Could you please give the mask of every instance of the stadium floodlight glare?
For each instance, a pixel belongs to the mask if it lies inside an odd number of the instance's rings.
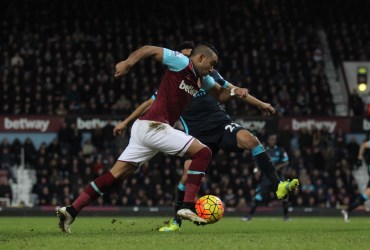
[[[367,89],[367,68],[362,66],[361,66],[357,68],[357,76],[358,90],[361,92],[365,92]]]
[[[366,91],[367,89],[367,84],[365,83],[359,83],[358,86],[359,91],[362,92]]]

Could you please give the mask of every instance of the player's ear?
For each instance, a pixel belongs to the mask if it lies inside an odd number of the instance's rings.
[[[206,56],[202,53],[200,53],[199,56],[199,62],[202,62],[205,58]]]

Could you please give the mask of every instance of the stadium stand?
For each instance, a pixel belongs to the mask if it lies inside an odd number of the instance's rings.
[[[324,67],[323,48],[316,30],[317,25],[323,25],[336,67],[343,60],[370,60],[369,36],[368,19],[360,10],[362,1],[354,1],[328,9],[331,15],[324,14],[312,1],[232,1],[218,1],[209,8],[209,0],[195,1],[201,8],[193,9],[189,1],[178,1],[179,10],[165,1],[158,1],[149,8],[139,8],[148,1],[141,0],[133,1],[51,1],[39,0],[34,1],[2,1],[0,21],[0,115],[118,115],[124,118],[139,104],[151,96],[159,82],[163,68],[158,64],[148,61],[141,63],[126,77],[119,80],[113,79],[113,67],[116,62],[141,45],[149,44],[174,48],[182,40],[209,41],[215,44],[222,56],[218,67],[224,78],[240,86],[247,87],[253,95],[272,104],[277,108],[279,116],[324,115],[335,115],[335,105]],[[2,140],[0,147],[0,197],[15,205],[23,204],[36,206],[69,204],[91,179],[108,170],[127,141],[127,137],[115,140],[111,135],[112,125],[96,129],[90,133],[90,140],[83,140],[83,134],[72,124],[66,123],[52,142],[36,147],[29,138],[26,142]],[[312,130],[301,129],[298,133],[280,131],[281,144],[288,150],[291,163],[285,173],[286,177],[299,176],[301,187],[291,198],[292,206],[335,207],[349,203],[351,197],[359,191],[351,173],[356,142],[344,143],[343,135],[330,133],[326,129]],[[120,187],[93,205],[148,206],[173,206],[175,186],[181,175],[182,163],[180,159],[159,155]],[[253,174],[254,164],[249,154],[227,154],[220,152],[212,161],[210,170],[200,194],[210,193],[220,196],[229,207],[244,207],[251,202],[260,174]],[[239,102],[232,101],[224,106],[232,116],[259,116],[259,111]],[[363,115],[363,102],[353,94],[350,103],[355,114]],[[359,13],[357,20],[347,20],[343,10]],[[312,19],[315,15],[323,18],[321,24]],[[260,131],[260,138],[265,138],[267,131]],[[134,15],[140,11],[145,18]],[[20,197],[21,192],[30,195]],[[20,158],[23,147],[24,159]],[[53,15],[56,8],[59,14]]]

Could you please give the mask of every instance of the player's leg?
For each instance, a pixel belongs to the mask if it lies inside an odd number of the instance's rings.
[[[289,204],[288,199],[286,199],[282,201],[283,213],[283,217],[284,221],[288,221],[290,220],[289,209]]]
[[[205,219],[200,218],[195,212],[195,200],[200,188],[201,183],[212,157],[212,151],[206,146],[199,141],[200,140],[195,139],[185,153],[192,159],[187,172],[187,176],[185,186],[185,192],[182,207],[177,213],[178,216],[183,219],[187,219],[199,224],[207,223]]]
[[[110,171],[92,181],[88,186],[74,201],[70,206],[59,208],[57,214],[60,220],[59,225],[63,232],[67,232],[70,233],[70,227],[73,222],[82,209],[90,204],[107,191],[113,187],[117,186],[130,176],[137,168],[141,163],[146,161],[153,157],[158,152],[142,144],[142,138],[139,137],[145,134],[145,125],[144,128],[140,123],[135,122],[132,128],[130,141],[129,144],[123,152]]]
[[[258,138],[253,135],[247,130],[241,129],[236,133],[237,144],[238,148],[246,150],[250,150],[259,167],[264,175],[268,178],[271,183],[273,191],[276,191],[276,195],[278,199],[282,199],[286,197],[289,192],[297,188],[299,184],[298,178],[291,181],[287,181],[281,182],[279,178],[274,165],[271,160],[271,159],[258,139]]]
[[[184,168],[182,176],[178,185],[176,189],[175,208],[175,214],[174,218],[169,221],[168,224],[160,228],[159,227],[159,231],[166,232],[174,231],[178,231],[180,228],[182,224],[182,219],[177,215],[178,209],[179,211],[182,207],[185,194],[185,190],[186,188],[185,186],[187,175],[188,170],[191,163],[191,160],[186,160],[184,163]]]
[[[63,232],[67,232],[70,233],[70,227],[73,222],[82,209],[90,204],[105,193],[107,191],[113,187],[117,186],[138,168],[130,163],[117,161],[111,170],[99,177],[92,181],[87,187],[77,198],[70,206],[64,207],[58,209],[57,214],[60,219],[59,225]]]
[[[242,221],[250,221],[255,213],[257,208],[262,205],[267,203],[270,200],[267,195],[269,194],[271,187],[270,189],[271,184],[269,180],[268,180],[266,176],[263,176],[261,182],[258,186],[256,190],[256,194],[253,201],[252,205],[248,214],[248,215],[242,218]]]
[[[370,197],[370,180],[366,189],[365,192],[357,196],[355,200],[349,205],[347,209],[341,211],[342,214],[345,222],[349,222],[349,213],[351,212],[359,206],[366,202]]]
[[[187,173],[189,169],[190,165],[192,161],[189,159],[184,162],[184,167],[183,174],[179,183],[177,187],[176,197],[175,206],[175,214],[177,214],[177,211],[182,207],[185,194],[186,187],[185,187],[187,179]]]
[[[175,214],[174,218],[169,221],[166,225],[160,228],[159,227],[159,231],[166,232],[174,231],[178,231],[180,228],[182,224],[182,219],[177,215],[177,211],[181,209],[183,204],[183,200],[185,195],[186,186],[185,185],[187,178],[187,173],[192,160],[189,159],[184,162],[184,170],[180,181],[177,187],[176,191],[175,210]],[[211,150],[213,155],[217,153],[219,149],[218,145],[219,136],[221,136],[217,133],[213,133],[212,131],[212,134],[207,136],[205,135],[201,137],[198,138],[201,142],[208,146]]]
[[[178,212],[179,217],[201,223],[206,223],[206,221],[195,213],[195,200],[196,196],[199,191],[201,182],[212,156],[212,152],[209,148],[193,137],[188,135],[181,131],[177,130],[166,124],[151,122],[150,126],[153,130],[146,133],[145,145],[150,145],[150,148],[154,148],[159,151],[171,155],[183,156],[185,155],[192,160],[187,173],[187,179],[185,185],[185,191],[182,208]]]

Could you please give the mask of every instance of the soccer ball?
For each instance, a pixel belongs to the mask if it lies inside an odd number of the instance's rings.
[[[199,216],[204,219],[207,220],[208,224],[212,224],[217,222],[218,221],[223,217],[224,211],[224,206],[221,200],[217,197],[213,195],[205,195],[197,200],[195,206],[198,216]]]

